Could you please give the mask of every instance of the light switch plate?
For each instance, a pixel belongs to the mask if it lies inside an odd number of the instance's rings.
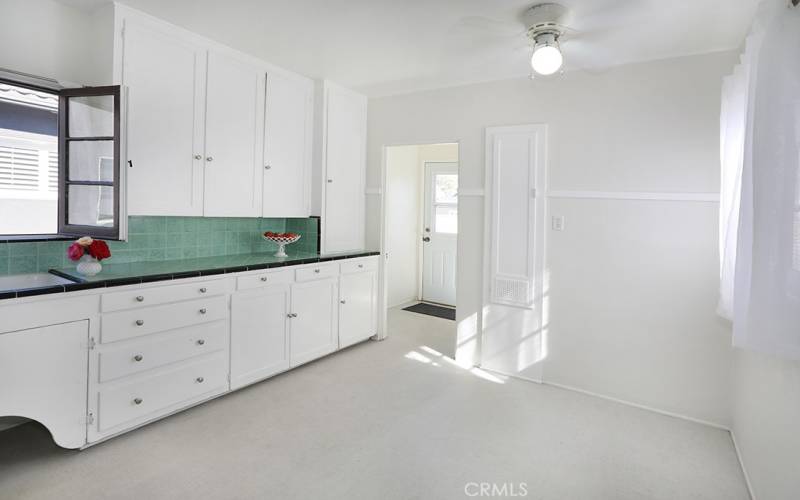
[[[565,225],[565,220],[564,216],[553,216],[552,219],[552,230],[555,231],[564,231]]]

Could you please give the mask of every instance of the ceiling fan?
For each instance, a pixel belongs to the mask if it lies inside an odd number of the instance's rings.
[[[543,3],[532,6],[523,15],[523,19],[527,27],[527,36],[532,47],[531,66],[532,70],[531,79],[538,75],[546,76],[555,74],[562,69],[564,60],[560,45],[560,41],[569,28],[567,28],[572,18],[572,12],[566,7],[556,3]]]

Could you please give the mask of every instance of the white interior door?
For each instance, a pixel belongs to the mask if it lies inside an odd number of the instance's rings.
[[[458,163],[425,163],[425,170],[423,232],[423,253],[422,300],[452,306],[456,305],[456,271],[458,203]]]

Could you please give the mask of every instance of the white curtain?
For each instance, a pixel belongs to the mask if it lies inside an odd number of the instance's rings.
[[[800,360],[800,7],[791,7],[787,0],[765,0],[761,4],[739,65],[723,83],[721,135],[722,185],[720,212],[721,293],[718,312],[733,321],[734,345]]]

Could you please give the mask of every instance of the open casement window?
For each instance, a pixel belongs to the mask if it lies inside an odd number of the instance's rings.
[[[58,156],[59,160],[58,234],[68,236],[89,236],[118,240],[120,224],[120,86],[104,86],[59,90]]]

